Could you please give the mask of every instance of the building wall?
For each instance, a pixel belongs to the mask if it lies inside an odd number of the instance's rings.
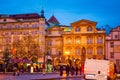
[[[120,72],[120,56],[119,58],[120,54],[120,26],[117,27],[111,30],[110,34],[106,36],[106,58],[110,60],[111,61],[112,61],[116,64],[117,68],[117,71]]]
[[[88,20],[81,20],[76,22],[75,22],[71,24],[72,27],[72,31],[70,32],[65,32],[62,34],[63,40],[63,56],[66,58],[63,60],[68,61],[66,60],[71,59],[74,64],[74,62],[78,64],[83,64],[85,60],[85,58],[91,58],[104,59],[105,53],[105,31],[99,30],[96,29],[96,22],[92,22]]]
[[[62,33],[62,28],[61,28],[57,26],[54,26],[50,27],[48,30],[47,28],[45,40],[46,40],[46,55],[44,56],[48,56],[50,57],[46,57],[46,63],[48,59],[51,58],[52,64],[55,65],[59,65],[57,64],[61,61],[60,60],[62,53],[62,43],[63,45],[62,40],[62,35],[61,37]]]
[[[35,37],[33,38],[39,43],[41,52],[44,53],[45,49],[45,20],[44,18],[32,19],[28,19],[26,20],[22,19],[20,20],[7,17],[2,18],[1,16],[0,21],[0,52],[1,52],[0,54],[2,57],[3,53],[3,52],[7,46],[8,43],[11,47],[12,50],[12,43],[17,40],[20,39],[21,39],[25,36],[31,35]],[[39,58],[43,59],[42,58],[44,57],[40,55]]]

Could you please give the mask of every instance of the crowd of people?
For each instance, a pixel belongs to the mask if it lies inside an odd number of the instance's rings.
[[[35,66],[31,65],[25,66],[21,65],[20,67],[17,63],[14,64],[10,66],[12,67],[9,67],[7,71],[9,72],[13,72],[14,77],[16,75],[20,76],[19,75],[25,72],[31,73],[32,72],[51,72],[56,71],[55,67],[50,64],[45,64],[47,65],[43,64],[42,64],[38,66],[38,65]],[[67,76],[71,75],[69,74],[74,75],[78,75],[79,72],[81,76],[82,73],[83,75],[83,70],[84,72],[83,67],[78,67],[77,65],[75,66],[65,65],[67,66],[60,65],[59,72],[60,72],[60,76],[62,76],[64,71],[65,71]],[[4,69],[3,70],[1,67],[0,72],[5,72]]]
[[[75,66],[71,66],[67,64],[65,68],[65,70],[64,68],[61,64],[60,69],[60,76],[64,75],[63,74],[63,73],[64,69],[66,72],[66,74],[68,77],[70,73],[73,77],[73,75],[78,75],[79,72],[80,74],[80,75],[84,73],[84,69],[83,66],[78,67],[77,65]]]

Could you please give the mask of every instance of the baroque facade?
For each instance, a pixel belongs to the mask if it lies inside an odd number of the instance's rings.
[[[103,30],[97,29],[96,26],[97,23],[92,21],[86,20],[79,20],[79,21],[71,23],[71,26],[54,26],[49,28],[46,32],[46,48],[50,54],[50,56],[55,58],[59,60],[58,61],[65,63],[69,63],[70,65],[75,63],[76,64],[83,64],[85,60],[85,58],[91,58],[104,59],[105,57],[105,31]],[[55,60],[53,60],[54,62],[52,63],[57,64],[59,63]],[[54,56],[57,55],[56,57]]]
[[[68,62],[71,64],[76,63],[74,64],[79,64],[83,65],[85,60],[85,58],[89,58],[104,59],[105,57],[105,32],[104,30],[100,30],[96,28],[96,24],[98,23],[92,21],[86,20],[82,19],[84,20],[80,20],[76,22],[71,23],[72,29],[71,31],[67,31],[63,32],[62,36],[63,40],[63,54],[65,57],[64,61],[65,60],[69,59],[68,60]]]

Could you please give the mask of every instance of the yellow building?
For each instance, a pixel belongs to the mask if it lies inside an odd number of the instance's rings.
[[[44,53],[45,49],[45,29],[46,25],[45,24],[45,20],[43,10],[41,14],[42,15],[40,15],[36,13],[24,14],[8,15],[0,15],[0,57],[2,60],[3,52],[9,43],[11,50],[13,46],[13,42],[21,39],[26,36],[29,36],[30,35],[34,37],[34,40],[39,43],[41,53]],[[39,53],[39,61],[43,61],[43,55]]]
[[[46,56],[45,54],[46,58],[46,62],[48,62],[50,59],[50,62],[53,62],[50,64],[57,65],[58,65],[59,61],[60,62],[62,54],[62,30],[64,30],[60,27],[56,26],[54,26],[50,27],[49,29],[47,29],[45,38],[46,44]]]
[[[83,64],[85,60],[85,58],[89,58],[104,59],[105,55],[105,32],[104,30],[100,30],[96,28],[97,23],[92,21],[86,20],[82,19],[84,20],[80,20],[76,22],[71,23],[72,29],[71,31],[65,31],[62,33],[63,43],[63,52],[64,60],[63,58],[64,62],[66,62],[70,64],[70,65],[74,63],[77,64]]]

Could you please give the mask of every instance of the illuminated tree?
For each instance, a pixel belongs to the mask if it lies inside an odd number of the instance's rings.
[[[8,68],[8,64],[10,63],[10,55],[11,53],[9,48],[6,48],[3,54],[3,58],[5,67],[4,66],[5,69],[5,73],[7,68]]]
[[[33,62],[37,62],[38,58],[38,55],[40,51],[39,49],[39,45],[37,39],[38,41],[38,39],[34,37],[29,35],[30,36],[26,36],[24,37],[20,40],[14,41],[13,44],[13,49],[15,50],[15,54],[14,52],[13,56],[18,58],[31,60]]]

